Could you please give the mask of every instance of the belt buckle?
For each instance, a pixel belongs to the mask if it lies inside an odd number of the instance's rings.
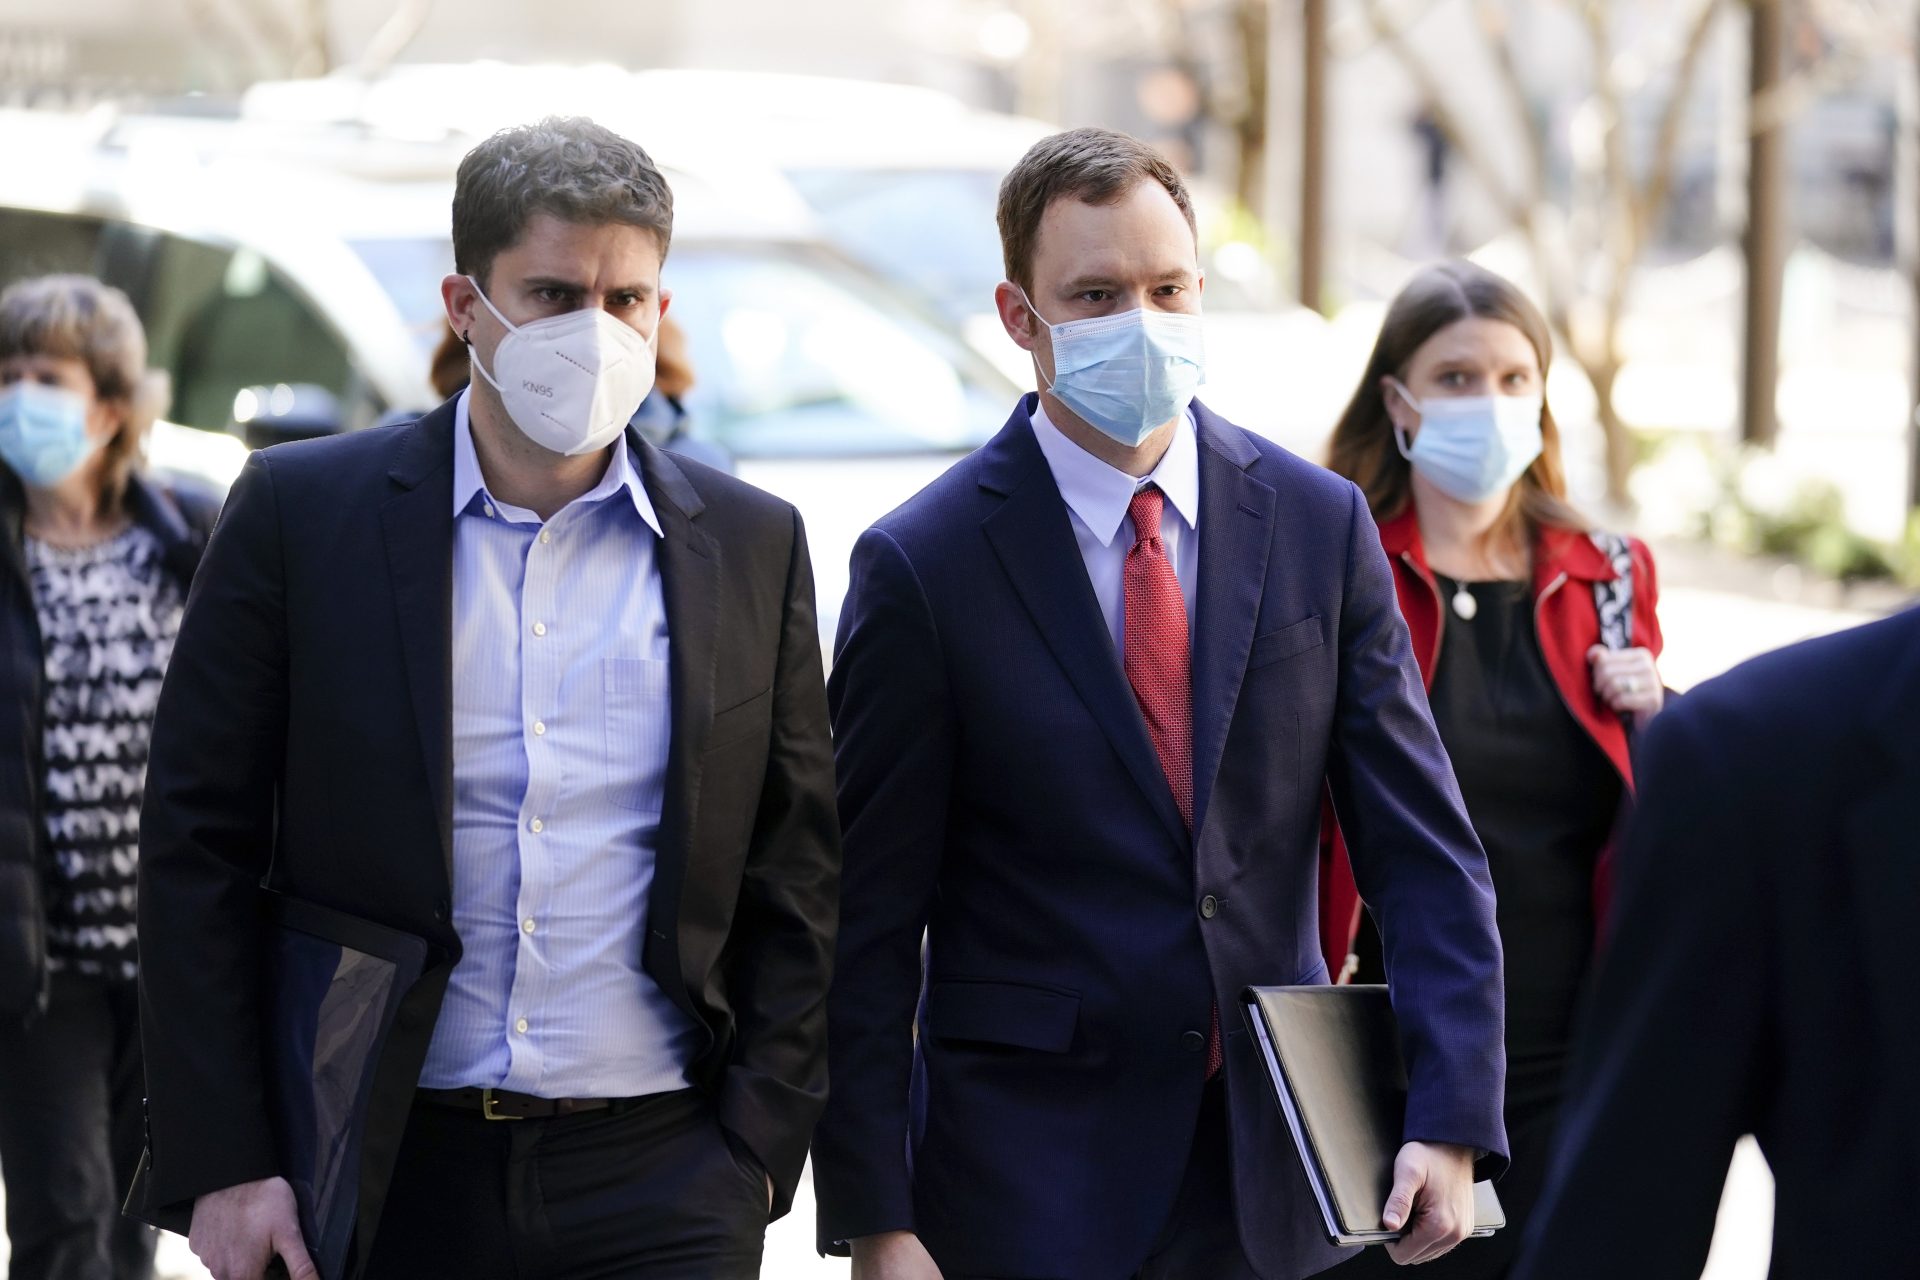
[[[496,1099],[494,1087],[483,1087],[482,1092],[482,1114],[484,1119],[490,1121],[518,1121],[527,1117],[500,1113],[496,1111]]]

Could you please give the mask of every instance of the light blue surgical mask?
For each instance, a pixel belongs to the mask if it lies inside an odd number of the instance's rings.
[[[87,400],[71,390],[23,380],[0,392],[0,458],[27,485],[40,489],[52,488],[74,474],[98,447],[87,433]]]
[[[1125,447],[1133,448],[1185,409],[1204,379],[1204,351],[1199,315],[1140,309],[1061,324],[1049,323],[1020,291],[1032,314],[1050,329],[1054,373],[1045,388],[1083,420]]]
[[[1516,396],[1435,397],[1418,402],[1403,385],[1395,380],[1388,385],[1421,416],[1420,429],[1409,445],[1405,432],[1395,425],[1396,444],[1418,473],[1444,493],[1466,504],[1480,504],[1505,492],[1540,456],[1544,448],[1541,424],[1545,401],[1540,395]]]

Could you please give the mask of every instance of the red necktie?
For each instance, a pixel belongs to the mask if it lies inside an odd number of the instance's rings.
[[[1137,491],[1128,508],[1137,539],[1124,564],[1124,668],[1180,814],[1191,831],[1193,817],[1192,686],[1188,619],[1181,587],[1160,534],[1165,495],[1150,484]],[[1217,1002],[1212,1010],[1207,1051],[1207,1079],[1219,1073],[1223,1060]]]

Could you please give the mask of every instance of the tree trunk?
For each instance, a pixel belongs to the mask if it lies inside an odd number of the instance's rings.
[[[1914,345],[1911,391],[1912,411],[1908,422],[1909,442],[1909,507],[1920,512],[1920,19],[1916,23],[1913,66],[1909,67],[1904,99],[1905,186],[1901,201],[1905,220],[1905,263],[1911,279],[1912,301],[1910,320]]]
[[[1326,310],[1325,283],[1327,154],[1328,0],[1304,0],[1303,27],[1303,92],[1299,237],[1299,300],[1303,306],[1324,314]]]
[[[1779,373],[1779,344],[1787,233],[1787,143],[1785,122],[1777,106],[1784,77],[1784,0],[1748,0],[1751,18],[1750,110],[1754,115],[1749,141],[1748,216],[1744,247],[1746,262],[1746,300],[1742,440],[1771,448],[1779,432],[1776,407]]]
[[[1607,499],[1614,506],[1623,509],[1631,507],[1629,481],[1637,460],[1634,436],[1627,423],[1621,418],[1615,403],[1615,393],[1621,364],[1613,359],[1585,366],[1596,396],[1596,414],[1604,432]]]
[[[1241,112],[1234,123],[1238,147],[1236,183],[1236,196],[1242,208],[1254,219],[1264,219],[1267,209],[1268,167],[1272,162],[1269,152],[1269,96],[1272,91],[1269,63],[1270,51],[1270,0],[1240,0],[1236,13],[1245,89]]]

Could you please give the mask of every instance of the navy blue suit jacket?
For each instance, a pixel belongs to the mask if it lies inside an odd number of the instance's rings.
[[[1244,985],[1325,982],[1315,921],[1321,779],[1330,778],[1363,893],[1382,918],[1413,1084],[1406,1136],[1503,1152],[1500,955],[1486,865],[1431,719],[1373,519],[1353,485],[1219,419],[1197,403],[1201,521],[1194,652],[1195,833],[1182,822],[1097,604],[1056,485],[1031,430],[1029,397],[996,438],[866,533],[857,544],[830,685],[845,843],[843,917],[829,1017],[831,1099],[814,1148],[822,1249],[881,1230],[915,1229],[948,1274],[1102,1278],[1128,1274],[1142,1262],[1171,1207],[1195,1132],[1210,1006],[1222,1008],[1237,1197],[1247,1254],[1269,1276],[1301,1276],[1336,1263],[1236,1007]]]
[[[1920,1145],[1920,1003],[1914,998],[1914,938],[1920,930],[1920,609],[1759,658],[1689,693],[1656,720],[1638,747],[1639,802],[1619,859],[1611,931],[1575,1053],[1554,1167],[1532,1223],[1532,1245],[1515,1274],[1533,1280],[1694,1280],[1706,1261],[1732,1150],[1741,1134],[1755,1133],[1777,1180],[1771,1275],[1782,1277],[1912,1277],[1915,1249],[1900,1224],[1911,1210],[1914,1152]]]

